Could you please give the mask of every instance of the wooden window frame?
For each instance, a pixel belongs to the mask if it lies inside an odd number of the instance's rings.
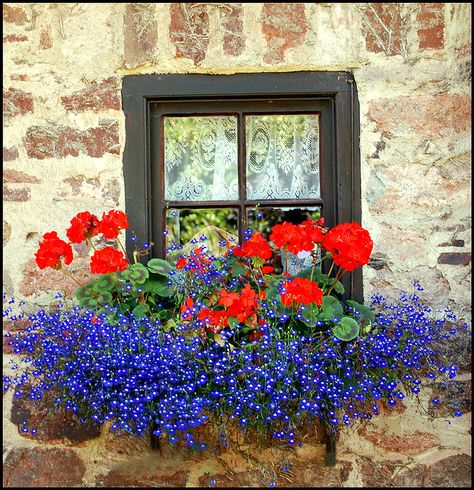
[[[160,126],[152,123],[152,116],[161,102],[166,107],[195,104],[200,106],[229,107],[236,102],[247,103],[274,100],[280,103],[298,101],[324,100],[332,114],[330,131],[332,135],[331,159],[333,163],[331,182],[332,203],[326,202],[330,213],[323,213],[329,226],[344,222],[361,222],[359,129],[359,110],[357,90],[352,74],[345,72],[291,72],[287,73],[255,73],[228,75],[186,74],[132,75],[123,77],[122,94],[122,107],[125,114],[126,141],[123,157],[123,166],[125,185],[125,207],[139,244],[157,242],[152,251],[153,257],[162,255],[163,198],[155,189],[162,189],[162,174],[154,166],[154,161],[161,158]],[[359,301],[363,301],[362,273],[360,268],[344,277],[345,295]],[[311,204],[298,200],[294,201],[307,206]],[[321,178],[321,190],[324,195],[324,184]],[[311,205],[317,205],[317,200],[312,199]]]

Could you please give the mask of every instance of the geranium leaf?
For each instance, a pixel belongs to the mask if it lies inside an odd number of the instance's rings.
[[[174,270],[174,268],[170,263],[163,259],[156,258],[152,258],[154,259],[149,260],[147,264],[148,269],[152,272],[158,274],[162,275],[167,276],[170,271]]]
[[[350,317],[342,317],[339,323],[333,327],[331,329],[334,335],[341,340],[346,341],[352,340],[359,335],[360,331],[360,326],[357,321]]]

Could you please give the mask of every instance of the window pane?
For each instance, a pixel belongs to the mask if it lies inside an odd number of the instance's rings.
[[[295,224],[299,224],[304,221],[311,218],[316,220],[320,218],[320,208],[316,207],[301,208],[261,207],[257,209],[253,208],[247,210],[247,220],[249,228],[261,232],[264,237],[268,239],[274,225],[286,221]],[[284,250],[280,250],[280,253],[273,257],[272,265],[275,267],[275,272],[280,273],[285,271],[293,275],[307,268],[311,267],[312,263],[311,256],[303,254],[302,258],[291,253],[285,254]],[[319,255],[319,260],[321,260],[320,252]]]
[[[245,117],[246,139],[247,183],[247,198],[252,199],[267,199],[316,198],[320,197],[319,164],[319,115],[254,115]]]
[[[165,199],[179,201],[230,200],[238,200],[237,157],[238,153],[237,144],[237,118],[233,116],[206,116],[204,117],[164,117],[164,155],[165,177]]]
[[[234,245],[238,243],[238,210],[226,208],[224,209],[168,209],[166,215],[166,227],[167,231],[166,240],[166,249],[172,248],[173,244],[183,245],[183,250],[179,250],[178,252],[168,251],[168,258],[172,258],[191,251],[197,247],[205,245],[211,253],[217,256],[223,254],[228,248],[228,244]]]

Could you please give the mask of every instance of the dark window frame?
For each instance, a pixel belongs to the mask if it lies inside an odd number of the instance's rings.
[[[333,185],[334,209],[328,221],[330,227],[342,222],[361,221],[360,166],[359,135],[359,110],[357,90],[352,74],[345,72],[290,72],[286,73],[255,73],[228,75],[189,74],[133,75],[123,77],[122,94],[122,107],[125,114],[126,139],[123,160],[125,187],[125,208],[139,243],[161,241],[162,237],[155,234],[162,226],[162,201],[153,196],[153,187],[158,182],[153,166],[153,160],[158,150],[156,132],[152,133],[151,115],[157,103],[161,102],[166,105],[190,102],[200,104],[221,102],[223,106],[231,101],[243,101],[276,99],[283,100],[329,100],[333,114],[333,139],[334,181]],[[343,281],[347,296],[362,301],[363,297],[361,268],[344,277]],[[159,255],[162,251],[160,246],[153,248],[154,255]]]

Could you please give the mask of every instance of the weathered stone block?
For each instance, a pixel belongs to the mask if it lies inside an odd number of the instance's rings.
[[[153,60],[157,43],[157,26],[155,18],[155,8],[154,4],[140,4],[130,3],[126,5],[124,16],[124,48],[125,66],[132,68]]]
[[[66,110],[76,112],[80,112],[88,110],[98,111],[111,109],[116,110],[120,110],[120,92],[117,79],[111,77],[99,82],[95,81],[91,82],[90,86],[83,90],[75,92],[68,96],[61,97],[62,103]]]
[[[7,4],[3,4],[3,20],[8,23],[12,23],[18,25],[23,25],[27,22],[27,18],[26,13],[24,9],[20,7],[14,7]]]
[[[445,3],[420,3],[417,18],[418,26],[417,33],[419,40],[419,49],[442,49],[444,46],[444,30],[445,26],[444,15]]]
[[[54,397],[52,393],[48,392],[41,401],[34,401],[27,398],[13,398],[10,421],[17,425],[19,434],[24,437],[31,438],[50,444],[72,444],[77,445],[86,441],[99,437],[100,433],[100,427],[92,423],[82,424],[77,417],[72,412],[54,405]],[[29,429],[36,429],[36,433],[33,435],[29,432],[21,432],[22,424],[25,420]]]
[[[208,15],[206,4],[180,3],[170,3],[170,10],[171,20],[169,28],[169,36],[171,41],[175,46],[177,58],[188,58],[193,60],[195,65],[199,65],[205,58],[209,42],[209,13]]]
[[[118,128],[118,122],[108,126],[103,126],[92,128],[82,131],[75,128],[61,126],[57,127],[49,127],[33,126],[27,129],[26,134],[23,141],[29,158],[43,159],[48,158],[64,158],[69,155],[76,157],[81,153],[96,158],[102,157],[105,153],[119,154],[120,150]]]
[[[15,146],[10,148],[3,147],[3,160],[4,162],[16,160],[19,157],[18,150]]]
[[[13,169],[6,168],[3,172],[3,183],[39,183],[42,181],[35,176],[24,173],[24,172]]]
[[[224,9],[221,13],[221,20],[223,28],[225,31],[223,42],[223,49],[225,54],[236,56],[241,55],[245,48],[245,40],[243,34],[243,9],[242,4],[227,4],[228,8]]]
[[[18,115],[23,115],[30,112],[34,110],[32,94],[23,91],[18,89],[10,88],[3,92],[3,108],[4,116],[9,118],[14,117]]]
[[[86,466],[77,453],[73,449],[57,448],[13,448],[7,455],[4,461],[3,486],[8,487],[26,488],[33,487],[63,487],[82,486],[82,479],[86,470]]]
[[[465,252],[455,252],[453,253],[441,253],[438,257],[437,263],[441,264],[456,265],[460,265],[467,266],[471,261],[471,253]]]
[[[265,63],[275,64],[283,60],[286,50],[304,43],[308,29],[304,3],[263,3],[262,30],[267,43],[267,51],[264,56]]]
[[[30,198],[30,188],[13,188],[3,186],[3,201],[22,202],[27,202]]]
[[[28,41],[28,37],[24,35],[23,35],[10,34],[3,37],[3,43],[19,42],[23,42]]]
[[[472,463],[471,456],[464,454],[457,455],[448,457],[428,467],[427,471],[427,475],[424,481],[424,487],[436,487],[440,488],[453,487],[459,487],[470,488],[472,485]]]

